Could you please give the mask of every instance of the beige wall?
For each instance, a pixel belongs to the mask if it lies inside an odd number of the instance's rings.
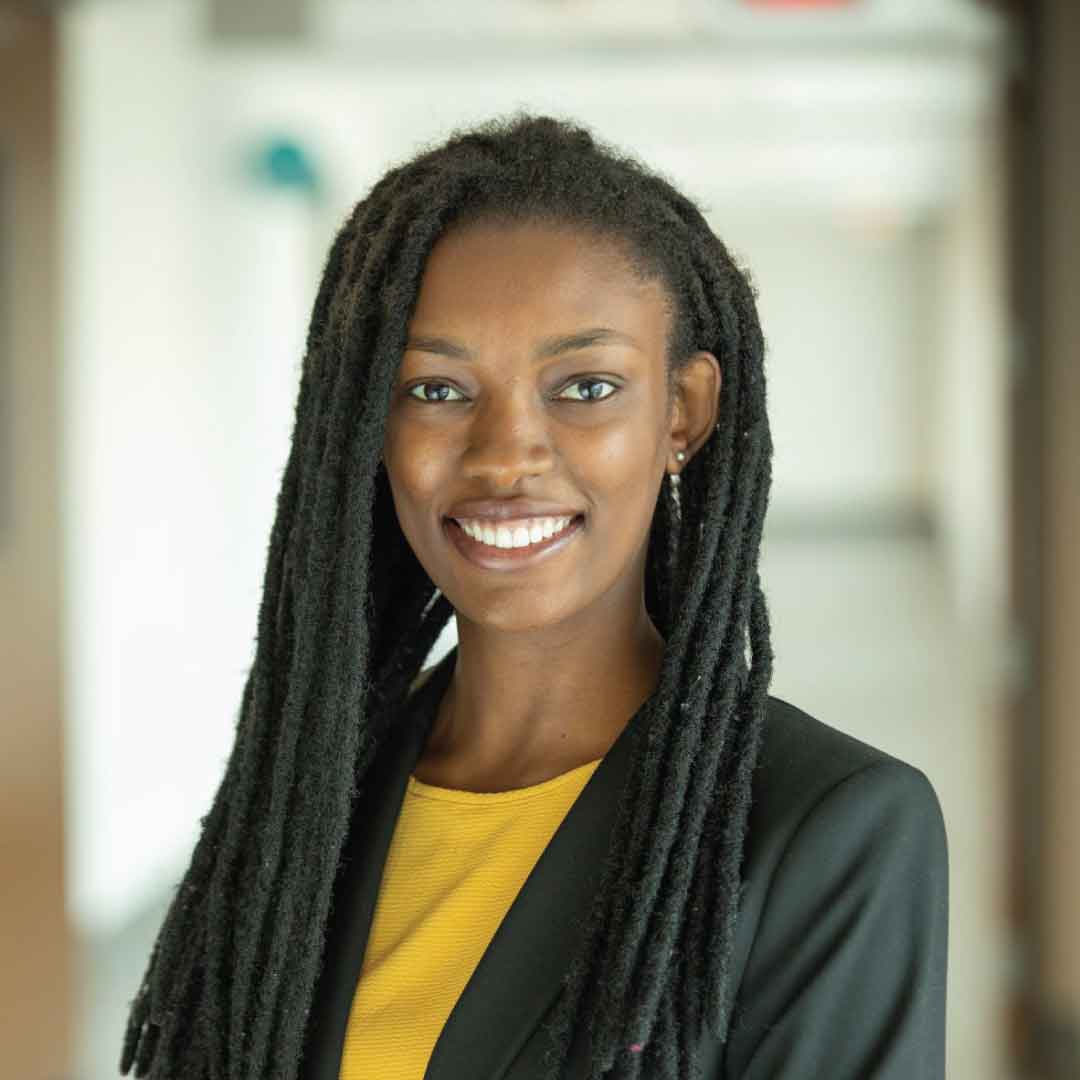
[[[0,153],[3,178],[0,236],[0,425],[0,468],[7,470],[0,486],[6,504],[0,511],[0,850],[4,857],[0,895],[0,1040],[3,1075],[31,1080],[68,1076],[71,1037],[72,941],[64,910],[62,687],[59,632],[60,620],[57,446],[59,435],[57,376],[55,221],[56,142],[53,80],[56,67],[53,30],[50,19],[15,15],[0,7]]]

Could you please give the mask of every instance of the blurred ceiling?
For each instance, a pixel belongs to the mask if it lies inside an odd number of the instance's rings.
[[[463,39],[474,46],[490,43],[548,46],[555,41],[566,46],[692,44],[789,45],[928,43],[973,46],[993,34],[993,20],[984,5],[971,0],[671,0],[666,4],[649,0],[345,0],[211,0],[210,31],[220,38],[299,38],[341,46],[368,44],[382,40],[400,41],[404,34],[413,44],[424,39],[444,45]]]
[[[204,30],[230,94],[256,127],[260,116],[300,116],[307,100],[309,118],[318,118],[328,95],[344,108],[356,83],[382,86],[381,123],[421,129],[417,116],[449,120],[454,100],[465,110],[505,100],[508,86],[523,99],[587,112],[612,141],[629,143],[689,177],[708,169],[708,196],[726,202],[831,206],[881,219],[917,219],[948,202],[970,173],[972,141],[995,99],[1010,44],[999,16],[974,0],[808,0],[338,0],[200,0],[205,6]],[[310,131],[314,119],[305,119],[298,129]]]

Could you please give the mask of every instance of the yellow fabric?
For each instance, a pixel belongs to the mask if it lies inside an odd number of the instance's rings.
[[[524,881],[601,759],[597,759],[539,784],[504,792],[479,793],[432,786],[410,775],[384,869],[367,947],[347,1026],[339,1080],[422,1080],[431,1052],[449,1014]]]

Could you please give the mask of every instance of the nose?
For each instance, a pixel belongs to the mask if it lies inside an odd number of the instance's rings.
[[[535,401],[526,386],[515,388],[511,386],[502,393],[489,395],[483,406],[476,413],[467,435],[467,446],[462,458],[463,471],[466,478],[489,482],[493,487],[512,488],[521,476],[540,476],[550,471],[556,460],[547,418],[542,403]]]

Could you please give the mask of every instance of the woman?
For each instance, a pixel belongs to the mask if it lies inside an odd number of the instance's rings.
[[[256,651],[225,776],[161,931],[129,1020],[120,1071],[172,1080],[396,1077],[528,1080],[543,1077],[933,1078],[943,1077],[948,865],[941,809],[925,774],[767,694],[773,656],[757,562],[771,474],[761,334],[751,286],[695,206],[660,177],[569,123],[523,114],[463,132],[388,172],[357,206],[332,245],[311,320],[289,456],[269,548]],[[432,669],[420,669],[452,613],[459,644]]]

